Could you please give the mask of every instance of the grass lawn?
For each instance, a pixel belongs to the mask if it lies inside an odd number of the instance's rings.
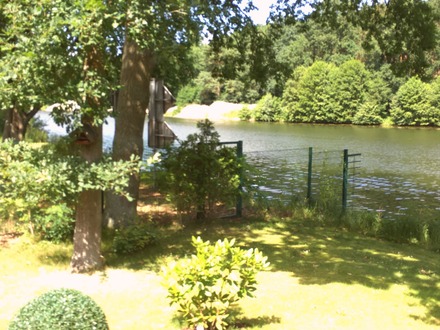
[[[260,273],[258,289],[255,298],[246,298],[240,304],[239,324],[242,329],[435,329],[440,326],[440,259],[438,253],[430,252],[413,246],[396,244],[363,237],[336,229],[308,225],[304,222],[289,220],[276,223],[221,220],[203,229],[191,227],[181,229],[167,229],[159,243],[146,251],[125,257],[119,257],[113,254],[108,245],[104,244],[104,252],[108,267],[104,272],[88,275],[69,274],[68,264],[72,249],[71,245],[56,245],[45,242],[35,244],[24,238],[11,240],[0,248],[0,329],[6,329],[9,322],[18,309],[31,299],[49,289],[63,287],[75,288],[91,296],[104,310],[111,329],[182,329],[175,319],[174,308],[169,306],[166,297],[166,291],[161,285],[160,266],[168,260],[184,256],[192,251],[190,236],[198,235],[205,239],[214,240],[235,237],[242,248],[257,247],[268,256],[272,266],[270,271]]]

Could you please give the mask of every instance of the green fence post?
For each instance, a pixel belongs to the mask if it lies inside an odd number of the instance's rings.
[[[347,203],[348,179],[348,149],[344,149],[343,154],[343,173],[342,192],[342,207],[344,211],[345,211],[347,207]]]
[[[312,172],[313,154],[313,148],[311,147],[309,147],[308,166],[307,188],[307,199],[310,203],[311,200],[312,194]]]
[[[236,216],[241,218],[242,214],[242,208],[243,202],[242,198],[243,180],[243,169],[244,168],[240,167],[239,178],[239,193],[237,197],[236,206]],[[241,141],[237,141],[237,158],[241,161],[243,157],[243,141],[239,140]]]

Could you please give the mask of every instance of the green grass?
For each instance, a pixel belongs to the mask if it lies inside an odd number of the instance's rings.
[[[130,256],[120,257],[113,254],[106,239],[104,253],[108,267],[105,272],[89,275],[76,275],[68,273],[68,264],[72,249],[70,245],[56,245],[48,243],[34,244],[23,238],[0,249],[0,329],[5,329],[14,313],[29,300],[51,288],[68,287],[77,289],[91,296],[103,309],[107,316],[111,329],[181,329],[175,318],[174,308],[168,306],[165,289],[161,285],[160,267],[169,260],[182,257],[192,252],[191,235],[198,235],[212,241],[225,238],[236,238],[238,244],[244,248],[257,247],[268,255],[272,270],[258,274],[259,283],[255,298],[246,298],[239,304],[240,314],[237,324],[244,329],[437,329],[440,325],[440,261],[438,253],[425,250],[415,246],[392,243],[364,237],[338,229],[318,226],[312,221],[280,220],[276,222],[233,220],[219,220],[204,228],[188,227],[181,229],[171,227],[163,232],[164,236],[154,247]]]

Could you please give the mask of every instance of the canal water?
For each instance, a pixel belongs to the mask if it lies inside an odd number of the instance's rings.
[[[214,122],[215,129],[219,132],[222,141],[243,141],[244,153],[249,160],[262,168],[261,172],[267,182],[272,182],[273,186],[261,184],[262,189],[275,192],[294,193],[295,189],[292,185],[302,186],[306,184],[308,153],[308,148],[313,146],[316,162],[340,164],[343,149],[348,149],[350,154],[361,154],[359,166],[351,175],[349,183],[349,206],[383,213],[389,216],[398,216],[409,212],[440,219],[440,129],[430,128],[389,128],[345,125],[322,125],[271,123],[255,123],[232,121]],[[168,117],[167,121],[180,140],[184,140],[188,134],[197,132],[196,121]],[[109,147],[111,143],[114,125],[110,118],[104,129],[104,143]],[[48,120],[48,115],[43,113],[39,117],[48,122],[48,130],[61,135],[64,131],[56,126]],[[146,145],[147,131],[144,135]],[[295,169],[289,173],[289,168]],[[295,179],[292,173],[297,174]]]

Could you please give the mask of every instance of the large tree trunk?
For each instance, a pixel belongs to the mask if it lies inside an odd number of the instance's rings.
[[[105,265],[101,253],[102,214],[102,192],[97,190],[87,190],[80,194],[76,209],[76,219],[74,235],[74,249],[71,261],[71,268],[72,272],[79,273],[90,272],[100,269]],[[88,144],[80,144],[80,151],[81,155],[86,161],[91,163],[99,161],[102,156],[102,127],[96,127],[88,126],[89,132],[93,134],[93,140]],[[83,143],[86,141],[77,141]]]
[[[26,113],[19,111],[15,106],[14,108],[8,109],[6,113],[5,122],[3,133],[3,140],[10,139],[18,142],[24,140],[26,132],[29,122],[35,115],[38,111],[37,107],[30,111],[31,112]]]
[[[115,124],[115,132],[113,144],[113,160],[129,160],[131,155],[136,155],[142,158],[144,146],[143,139],[144,123],[149,100],[149,94],[150,68],[152,64],[152,58],[148,52],[141,50],[137,44],[133,41],[126,39],[124,46],[123,53],[121,75],[121,89],[119,95],[116,111]],[[129,201],[124,197],[109,193],[106,194],[105,206],[105,217],[106,225],[110,228],[115,228],[127,225],[135,220],[137,213],[137,203],[140,180],[139,173],[131,176],[127,190],[134,200]]]

